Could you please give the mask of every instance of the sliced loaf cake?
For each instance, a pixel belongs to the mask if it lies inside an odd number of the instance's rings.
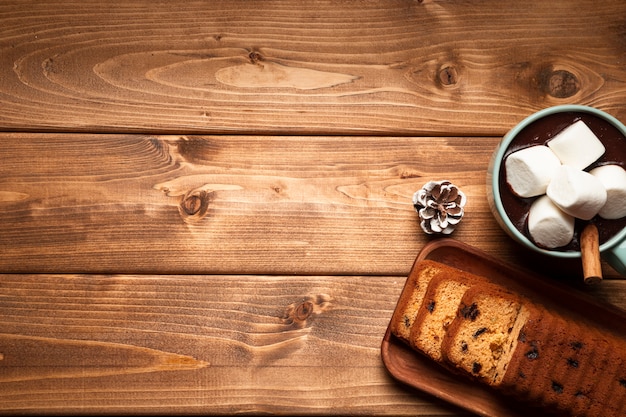
[[[425,294],[423,304],[416,317],[410,336],[410,345],[438,362],[442,360],[441,346],[448,328],[456,316],[459,305],[464,293],[475,283],[486,279],[464,272],[457,274],[451,274],[447,271],[442,271],[432,279]]]
[[[611,331],[576,314],[557,308],[549,302],[541,302],[513,292],[482,277],[469,275],[465,272],[431,261],[415,265],[398,304],[390,326],[393,333],[416,350],[458,374],[480,381],[504,394],[551,412],[561,412],[566,415],[592,417],[626,417],[626,336]],[[456,314],[452,319],[449,312],[453,310]]]
[[[422,304],[423,298],[430,280],[438,273],[449,268],[443,264],[434,261],[424,260],[414,265],[406,281],[390,323],[390,331],[397,337],[407,343],[409,343],[409,339],[413,324],[418,311]]]

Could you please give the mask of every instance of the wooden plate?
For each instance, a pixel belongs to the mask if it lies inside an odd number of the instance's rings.
[[[574,320],[589,320],[596,326],[621,335],[626,334],[626,312],[615,307],[601,304],[589,295],[577,290],[508,265],[476,249],[451,238],[442,238],[426,244],[415,260],[414,268],[419,261],[429,259],[479,275],[485,276],[491,281],[523,294],[535,301],[564,312]],[[426,357],[414,351],[392,334],[388,327],[381,346],[382,362],[394,378],[412,387],[479,415],[490,417],[519,417],[533,415],[537,410],[532,410],[529,405],[519,404],[481,384],[473,382],[453,374]]]

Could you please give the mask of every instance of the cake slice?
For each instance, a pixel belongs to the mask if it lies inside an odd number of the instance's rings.
[[[486,283],[472,286],[464,295],[460,303],[456,317],[449,327],[442,345],[443,360],[455,369],[490,385],[499,385],[504,375],[511,357],[518,343],[518,334],[528,318],[530,311],[522,302],[521,298],[497,286]]]
[[[393,314],[390,324],[390,332],[406,343],[409,343],[410,334],[417,312],[421,305],[429,282],[435,275],[448,267],[438,262],[427,260],[423,260],[415,263],[407,279]]]
[[[415,319],[409,340],[411,346],[427,355],[439,363],[442,359],[441,347],[448,328],[450,324],[456,316],[459,304],[463,296],[473,283],[484,281],[484,278],[461,271],[453,275],[447,271],[438,273],[430,282],[421,307]]]

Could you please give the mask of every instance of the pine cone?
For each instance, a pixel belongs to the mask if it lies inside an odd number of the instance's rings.
[[[431,181],[425,184],[422,189],[416,192],[413,196],[413,204],[420,217],[421,221],[420,225],[426,234],[442,233],[446,235],[452,233],[463,217],[466,200],[465,194],[449,181],[445,180],[441,181]]]

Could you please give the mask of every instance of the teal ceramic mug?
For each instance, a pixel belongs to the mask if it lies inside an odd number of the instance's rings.
[[[525,227],[525,221],[529,207],[533,199],[521,199],[513,194],[507,185],[504,173],[504,160],[512,152],[527,146],[543,144],[565,127],[577,120],[583,120],[603,143],[607,149],[605,155],[589,167],[610,163],[616,163],[626,168],[626,127],[619,120],[605,112],[591,107],[578,105],[559,105],[536,112],[523,120],[506,134],[492,155],[487,174],[487,195],[490,208],[501,228],[517,242],[533,251],[555,258],[568,259],[582,257],[577,240],[584,225],[577,219],[575,236],[570,246],[557,249],[547,249],[537,246],[529,236]],[[606,221],[597,217],[590,221],[600,220],[596,225],[600,233],[600,249],[601,255],[619,274],[626,275],[626,218],[610,221]]]

